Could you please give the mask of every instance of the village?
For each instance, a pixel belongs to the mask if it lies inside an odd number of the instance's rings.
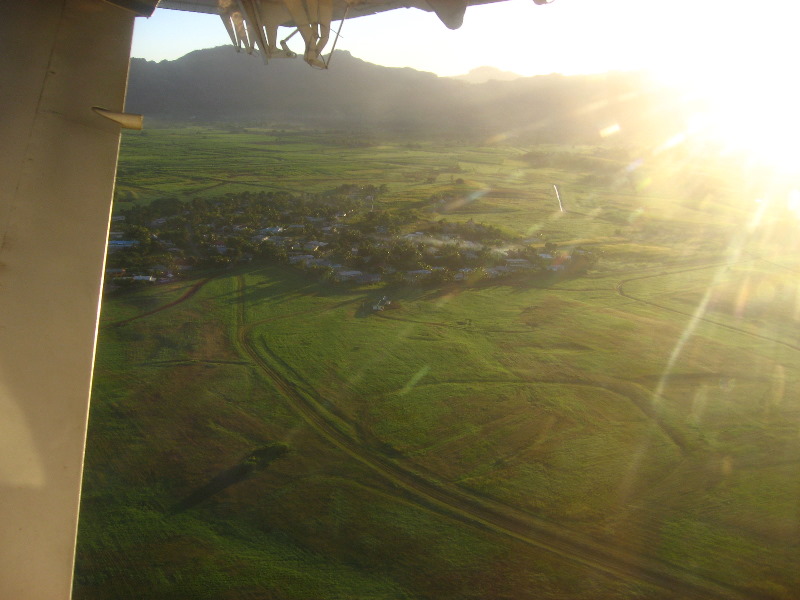
[[[494,226],[467,221],[432,220],[419,210],[375,209],[375,198],[386,192],[385,187],[344,185],[326,194],[297,196],[276,192],[244,193],[213,200],[195,199],[187,202],[171,198],[123,209],[112,217],[106,275],[106,292],[135,285],[170,281],[191,269],[228,267],[237,263],[259,261],[284,263],[307,272],[311,276],[338,284],[392,284],[437,285],[447,282],[476,282],[481,280],[529,278],[537,274],[565,272],[580,273],[597,263],[597,255],[581,247],[562,248],[541,239],[520,239]]]

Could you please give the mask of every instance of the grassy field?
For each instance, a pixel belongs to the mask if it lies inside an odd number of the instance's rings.
[[[106,298],[102,312],[76,569],[75,598],[793,598],[800,585],[797,569],[800,430],[796,238],[775,236],[787,227],[781,215],[754,224],[744,173],[724,173],[719,165],[669,156],[648,157],[630,178],[623,161],[598,168],[534,167],[525,157],[530,149],[509,146],[397,141],[361,147],[339,144],[336,134],[253,131],[230,133],[197,128],[125,136],[119,186],[145,202],[164,196],[216,195],[242,188],[320,191],[345,183],[388,184],[386,206],[421,208],[426,218],[483,222],[563,246],[577,240],[603,254],[596,268],[582,278],[538,277],[509,284],[449,285],[438,289],[334,286],[317,282],[288,267],[257,263]],[[288,443],[291,452],[187,510],[180,502],[271,442]],[[374,314],[361,308],[387,293],[393,309]],[[554,211],[553,183],[558,184],[569,212]],[[598,148],[546,149],[581,156],[599,156]],[[429,200],[437,192],[453,195],[449,207]]]

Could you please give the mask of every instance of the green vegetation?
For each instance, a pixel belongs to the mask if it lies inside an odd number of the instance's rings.
[[[126,139],[120,182],[139,197],[116,208],[130,215],[169,209],[167,198],[218,209],[245,197],[232,181],[247,179],[251,197],[301,200],[315,210],[332,202],[354,202],[351,228],[373,237],[378,226],[429,236],[476,234],[521,258],[582,247],[600,259],[579,272],[523,271],[508,279],[340,284],[255,251],[203,271],[186,271],[172,282],[114,292],[103,305],[91,417],[75,586],[75,598],[697,598],[720,597],[789,598],[800,585],[796,567],[800,411],[796,238],[785,234],[787,215],[775,208],[754,225],[744,174],[707,160],[666,152],[627,169],[639,149],[470,147],[429,142],[339,146],[323,134],[248,130],[235,134],[189,129],[150,131],[146,151],[139,136]],[[552,189],[558,183],[568,212],[559,213]],[[201,189],[213,175],[231,189]]]

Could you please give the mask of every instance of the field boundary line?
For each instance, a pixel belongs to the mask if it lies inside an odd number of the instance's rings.
[[[104,327],[117,327],[142,318],[147,317],[180,304],[186,301],[196,294],[199,290],[218,275],[213,275],[194,284],[182,295],[177,299],[156,308],[130,318],[108,323],[100,324]]]
[[[501,534],[624,581],[635,579],[672,591],[681,593],[684,597],[707,598],[711,597],[744,599],[755,597],[749,591],[683,571],[679,566],[648,557],[635,556],[552,523],[491,499],[475,497],[461,489],[430,480],[364,448],[327,419],[320,411],[315,400],[300,391],[298,387],[273,368],[255,349],[247,336],[253,325],[244,324],[244,280],[240,275],[237,279],[237,323],[241,324],[236,334],[236,344],[268,378],[299,416],[319,435],[354,459],[375,471],[395,486],[416,498],[417,503],[447,517]]]
[[[615,286],[617,293],[622,297],[650,306],[692,318],[751,337],[777,344],[796,351],[800,351],[800,346],[778,339],[745,330],[735,326],[724,323],[702,316],[697,316],[691,313],[667,306],[648,300],[642,299],[624,291],[623,286],[627,283],[644,279],[667,276],[691,271],[707,269],[722,266],[730,266],[746,261],[734,261],[730,262],[709,265],[702,267],[696,267],[679,271],[649,275],[621,280]],[[747,260],[764,260],[757,257]]]

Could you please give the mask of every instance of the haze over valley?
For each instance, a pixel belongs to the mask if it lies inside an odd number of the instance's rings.
[[[192,52],[176,61],[149,62],[142,59],[132,59],[127,106],[128,111],[141,113],[158,123],[232,123],[280,127],[304,126],[372,131],[435,133],[473,137],[498,135],[535,142],[597,143],[606,129],[616,125],[621,137],[654,143],[668,138],[685,129],[688,109],[677,93],[653,82],[645,74],[627,73],[568,77],[551,75],[500,81],[494,79],[476,84],[406,68],[391,68],[370,64],[342,51],[334,53],[329,71],[315,72],[296,60],[276,60],[265,66],[259,58],[236,53],[230,46]]]
[[[313,72],[299,61],[262,61],[218,47],[168,62],[132,61],[127,111],[145,113],[146,130],[123,135],[96,362],[74,591],[74,598],[287,599],[623,599],[792,598],[797,590],[800,340],[798,183],[692,134],[692,114],[703,107],[637,73],[566,77],[557,75],[478,82],[368,64],[343,51],[335,53],[329,71]]]

